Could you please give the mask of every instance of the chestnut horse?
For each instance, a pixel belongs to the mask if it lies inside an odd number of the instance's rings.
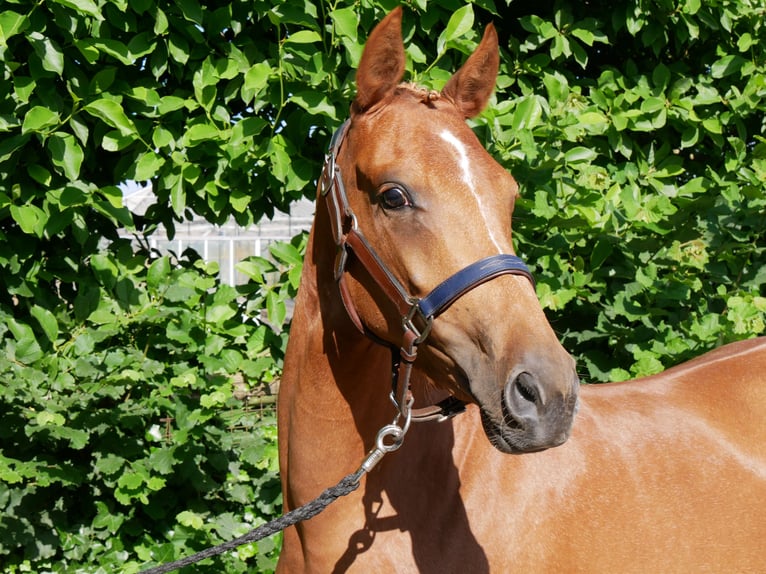
[[[637,381],[580,387],[572,358],[560,346],[539,305],[526,266],[512,254],[511,214],[518,185],[487,153],[464,121],[484,109],[494,88],[499,59],[497,35],[490,24],[478,48],[439,93],[400,83],[404,68],[400,9],[393,10],[371,33],[357,72],[357,94],[348,124],[336,135],[320,184],[319,203],[304,266],[279,397],[280,458],[285,509],[297,508],[357,468],[375,442],[377,431],[396,419],[402,428],[393,438],[403,444],[368,473],[357,490],[315,517],[285,531],[279,573],[384,572],[765,572],[766,558],[766,341],[756,339],[726,346],[666,372]],[[421,418],[441,420],[407,425],[421,415],[413,408],[436,404]],[[466,412],[454,417],[459,403],[466,403]]]

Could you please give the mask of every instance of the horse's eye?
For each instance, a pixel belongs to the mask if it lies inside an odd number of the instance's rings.
[[[380,200],[384,208],[393,210],[411,206],[412,203],[406,191],[401,188],[396,186],[392,186],[382,191],[379,195]]]

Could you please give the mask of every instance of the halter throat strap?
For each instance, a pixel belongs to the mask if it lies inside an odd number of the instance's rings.
[[[360,332],[370,337],[375,341],[391,348],[394,366],[392,374],[392,399],[401,414],[412,404],[409,385],[410,373],[417,354],[417,346],[427,338],[435,318],[445,311],[459,298],[476,287],[499,276],[508,274],[526,277],[534,286],[534,280],[528,268],[521,258],[511,254],[496,254],[477,261],[458,271],[443,281],[424,297],[420,298],[410,295],[401,283],[392,273],[358,228],[357,219],[350,206],[339,167],[336,160],[349,126],[348,119],[333,135],[319,183],[319,195],[323,198],[329,213],[332,231],[337,250],[334,267],[334,277],[338,284],[341,297],[349,317]],[[401,317],[403,330],[402,341],[398,344],[380,339],[365,327],[356,309],[345,280],[348,263],[351,257],[355,258],[395,307]],[[464,410],[463,403],[452,397],[437,405],[411,411],[412,421],[445,420]]]

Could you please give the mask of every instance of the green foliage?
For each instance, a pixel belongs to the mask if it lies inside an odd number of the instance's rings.
[[[278,381],[288,326],[288,303],[295,293],[306,238],[273,247],[270,259],[249,258],[236,266],[250,281],[236,289],[219,284],[216,269],[191,253],[162,257],[140,246],[160,223],[170,230],[195,213],[217,224],[231,218],[248,225],[311,194],[329,136],[345,117],[353,94],[354,70],[371,27],[396,4],[393,0],[200,2],[196,0],[7,0],[0,14],[0,378],[0,570],[11,572],[138,571],[144,564],[164,562],[243,533],[280,510],[273,418],[257,415],[241,398]],[[480,137],[522,185],[515,230],[519,251],[535,269],[540,300],[588,380],[628,377],[655,372],[723,342],[765,332],[766,260],[762,231],[766,225],[766,38],[763,3],[756,0],[640,0],[548,3],[410,0],[404,23],[409,78],[437,90],[477,44],[484,24],[497,23],[502,55],[496,102],[473,124]],[[198,566],[196,572],[271,571],[279,545],[276,537]],[[140,218],[124,209],[119,183],[150,180],[158,201]],[[139,247],[123,238],[135,232]]]
[[[522,17],[520,34],[512,37],[500,84],[504,86],[482,132],[492,140],[491,151],[509,166],[522,186],[522,198],[516,213],[516,235],[521,253],[535,268],[539,284],[538,293],[566,347],[575,353],[590,380],[620,379],[653,373],[728,341],[764,333],[766,244],[762,239],[766,221],[766,47],[765,6],[760,2],[679,2],[652,0],[645,2],[556,3],[553,9]]]
[[[241,399],[278,375],[286,343],[284,301],[295,296],[305,235],[290,244],[274,244],[271,260],[255,259],[241,263],[242,270],[251,270],[249,283],[237,289],[219,283],[216,264],[159,257],[146,267],[127,241],[119,241],[90,260],[98,281],[84,288],[73,314],[33,306],[31,323],[22,323],[3,309],[0,331],[4,346],[0,361],[0,411],[2,417],[0,467],[0,504],[4,510],[0,529],[0,563],[4,572],[40,571],[69,572],[88,564],[99,564],[103,571],[137,572],[143,564],[172,560],[240,535],[280,513],[281,493],[277,476],[276,429],[272,411],[260,412]],[[274,569],[278,538],[249,545],[198,568],[198,572],[245,572],[248,563],[262,572]],[[254,309],[267,309],[262,320]],[[281,301],[266,304],[276,294]]]

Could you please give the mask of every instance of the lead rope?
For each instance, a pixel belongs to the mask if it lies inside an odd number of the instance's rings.
[[[375,447],[371,449],[358,469],[345,477],[335,486],[325,490],[315,499],[304,505],[291,511],[276,519],[254,529],[242,536],[175,561],[144,570],[139,574],[162,574],[173,571],[211,557],[219,555],[247,543],[255,542],[272,535],[300,522],[307,520],[319,514],[338,498],[349,494],[358,488],[362,477],[373,469],[385,455],[400,448],[411,423],[411,409],[413,401],[410,396],[404,404],[398,406],[398,412],[392,423],[381,428],[377,434]],[[403,419],[402,425],[398,423]]]

